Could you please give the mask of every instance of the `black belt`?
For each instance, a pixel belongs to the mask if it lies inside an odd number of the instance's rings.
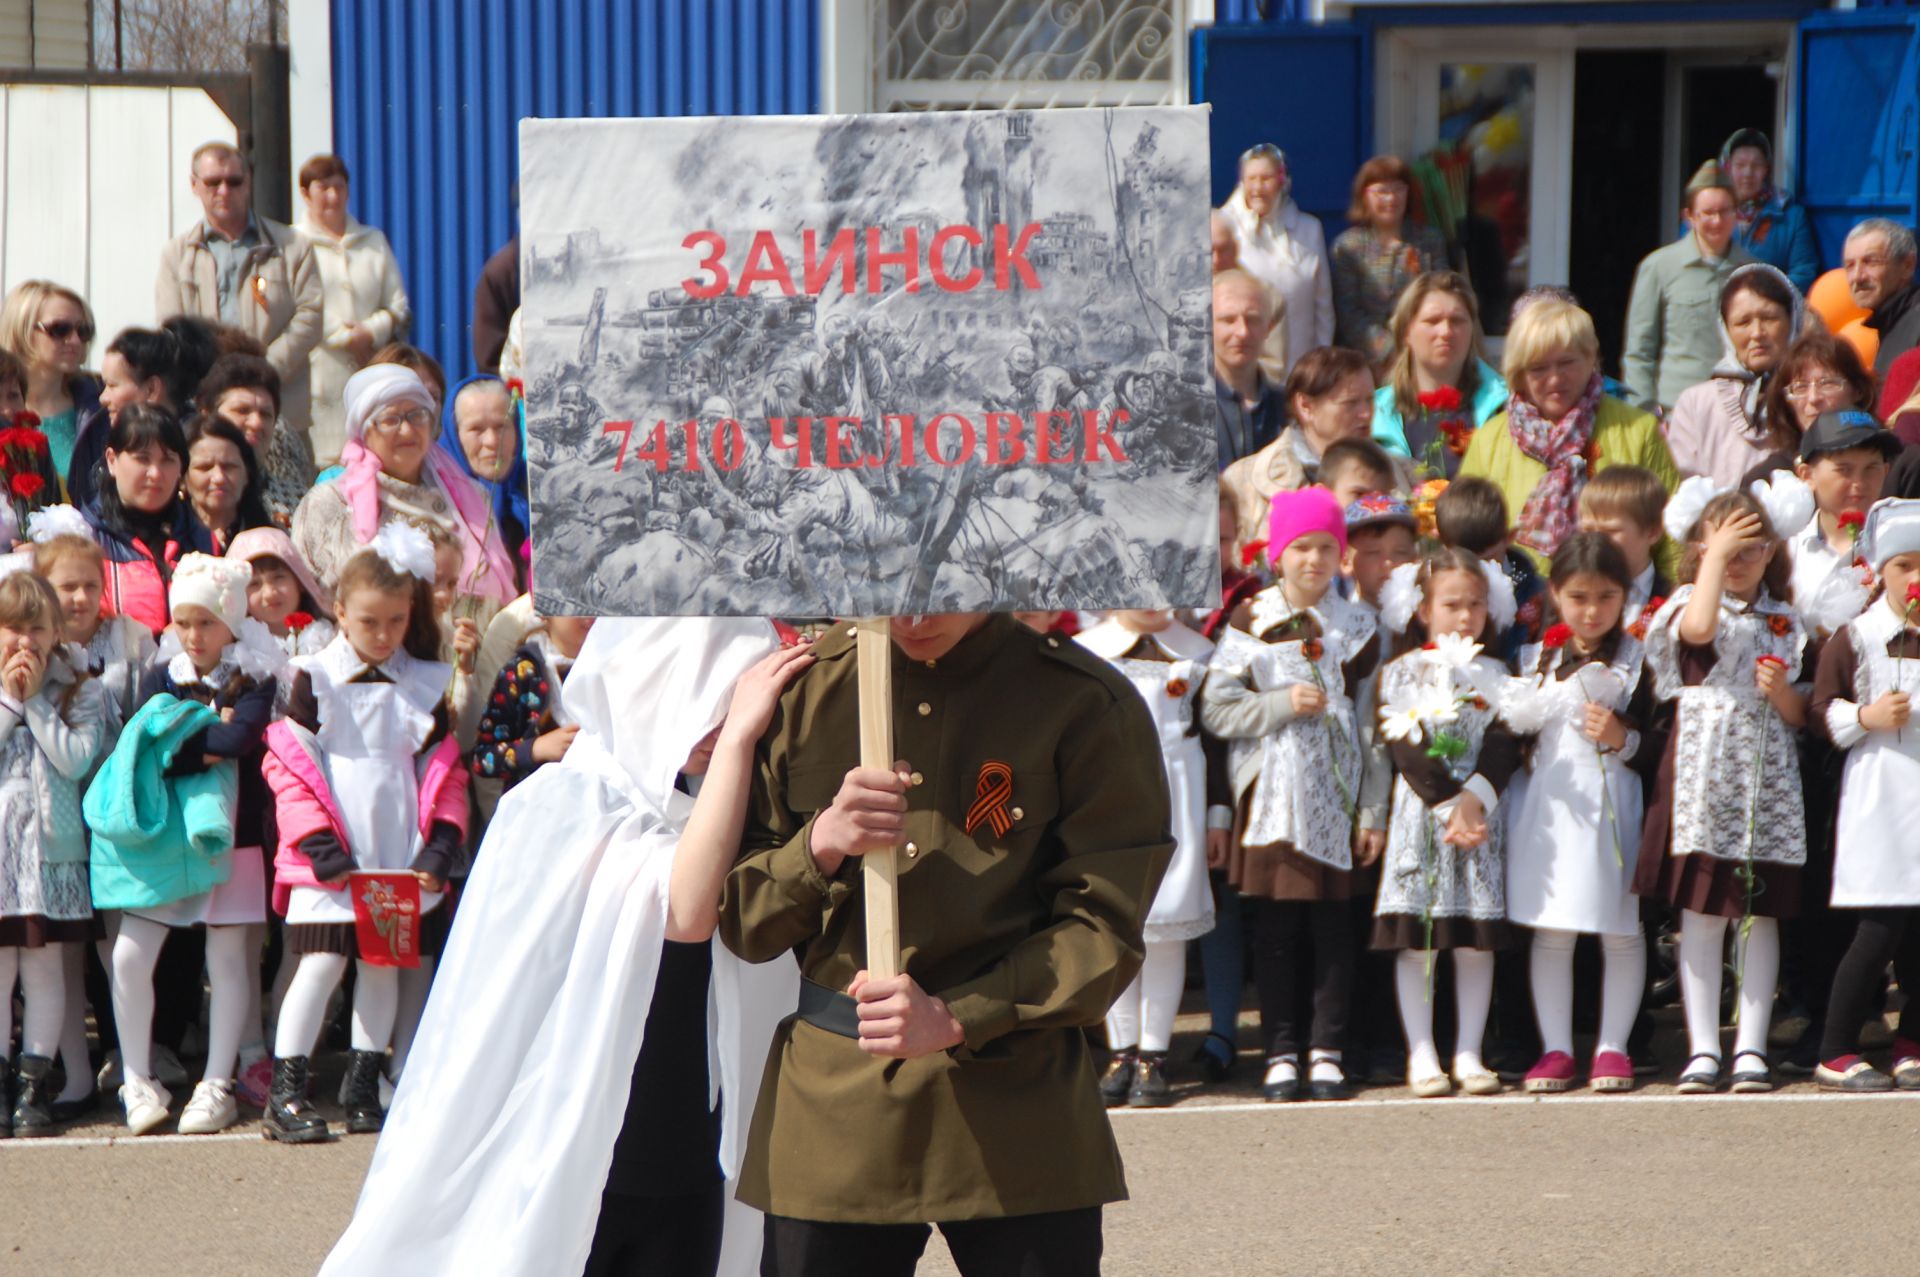
[[[822,1030],[849,1038],[859,1038],[859,1025],[856,1001],[848,995],[804,978],[800,987],[796,1014],[798,1018]]]

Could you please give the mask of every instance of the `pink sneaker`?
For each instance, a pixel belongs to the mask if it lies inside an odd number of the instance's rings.
[[[251,1106],[264,1109],[268,1103],[272,1074],[272,1057],[263,1057],[244,1069],[236,1080],[235,1093],[240,1100]]]
[[[1632,1063],[1627,1055],[1614,1051],[1603,1051],[1596,1054],[1591,1066],[1589,1083],[1591,1089],[1597,1092],[1629,1092],[1634,1086],[1634,1073]]]
[[[1566,1052],[1552,1051],[1545,1054],[1525,1075],[1524,1088],[1526,1092],[1535,1094],[1558,1093],[1568,1090],[1574,1081],[1576,1074],[1574,1062]]]

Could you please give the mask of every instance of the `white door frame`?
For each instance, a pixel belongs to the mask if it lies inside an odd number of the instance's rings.
[[[1443,62],[1530,63],[1535,67],[1534,155],[1530,188],[1529,283],[1563,283],[1569,274],[1575,53],[1582,50],[1656,48],[1685,52],[1686,65],[1705,65],[1759,48],[1774,51],[1783,63],[1777,117],[1772,123],[1776,145],[1776,170],[1783,178],[1791,172],[1790,135],[1794,26],[1785,22],[1737,22],[1733,23],[1555,26],[1380,27],[1376,39],[1375,150],[1406,156],[1421,154],[1438,142],[1438,68]],[[1670,110],[1662,150],[1668,177],[1663,183],[1663,199],[1678,210],[1678,112]],[[1666,88],[1670,103],[1678,96],[1679,70],[1671,68]]]

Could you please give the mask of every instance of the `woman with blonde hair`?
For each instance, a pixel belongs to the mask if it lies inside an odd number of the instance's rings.
[[[1541,301],[1525,309],[1506,336],[1502,370],[1510,390],[1507,408],[1476,433],[1461,464],[1459,475],[1485,477],[1502,490],[1512,520],[1514,543],[1531,554],[1542,571],[1561,543],[1577,529],[1579,494],[1590,474],[1614,465],[1637,465],[1654,473],[1671,492],[1679,483],[1677,470],[1655,417],[1605,394],[1598,369],[1599,345],[1590,314],[1562,301]],[[1677,565],[1671,541],[1663,544],[1662,568],[1670,575]]]
[[[1507,405],[1507,383],[1486,358],[1477,300],[1467,279],[1455,272],[1441,269],[1421,276],[1404,292],[1395,307],[1390,325],[1395,351],[1383,384],[1374,394],[1373,439],[1392,454],[1411,458],[1424,477],[1453,478],[1474,432]]]
[[[55,469],[64,481],[81,418],[99,404],[100,382],[83,369],[96,331],[94,319],[84,299],[70,288],[35,278],[18,284],[8,293],[0,313],[0,348],[17,357],[26,369],[26,407],[39,418],[40,429],[47,435]]]

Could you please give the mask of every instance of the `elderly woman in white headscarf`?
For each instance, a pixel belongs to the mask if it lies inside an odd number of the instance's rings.
[[[744,1277],[757,1271],[762,1217],[731,1198],[775,1025],[793,1011],[801,982],[792,958],[750,966],[713,941],[722,883],[738,849],[757,745],[784,687],[812,661],[804,648],[779,650],[772,626],[762,620],[610,619],[595,625],[567,681],[567,709],[580,731],[563,759],[538,770],[505,797],[487,833],[351,1223],[321,1271],[322,1277],[378,1272],[515,1277],[587,1271],[652,1271]],[[704,1165],[676,1165],[686,1140],[647,1140],[650,1112],[701,1100],[716,1109],[717,1146],[696,1151]],[[661,1201],[626,1187],[637,1170],[675,1185],[677,1252],[665,1258],[634,1234],[659,1225]],[[691,1069],[699,1096],[632,1091]],[[711,963],[685,964],[689,945]]]
[[[1267,286],[1278,306],[1261,359],[1262,371],[1276,384],[1284,383],[1293,362],[1310,350],[1332,344],[1335,324],[1331,275],[1323,228],[1318,220],[1299,209],[1290,196],[1291,180],[1284,153],[1268,142],[1246,150],[1239,160],[1239,184],[1221,209],[1238,245],[1238,266]]]
[[[1723,488],[1739,486],[1744,474],[1774,452],[1778,441],[1764,413],[1772,378],[1807,322],[1805,300],[1783,272],[1769,264],[1753,263],[1735,268],[1720,291],[1718,325],[1723,352],[1709,379],[1680,392],[1665,423],[1669,447],[1681,476],[1704,474]]]
[[[381,363],[360,370],[347,381],[344,394],[348,443],[342,453],[343,474],[309,491],[294,513],[291,532],[296,547],[319,579],[330,587],[349,556],[372,539],[381,524],[396,519],[444,537],[460,548],[463,566],[454,592],[503,605],[521,593],[510,554],[504,544],[487,494],[444,451],[433,447],[440,426],[439,407],[432,392],[411,368]]]

